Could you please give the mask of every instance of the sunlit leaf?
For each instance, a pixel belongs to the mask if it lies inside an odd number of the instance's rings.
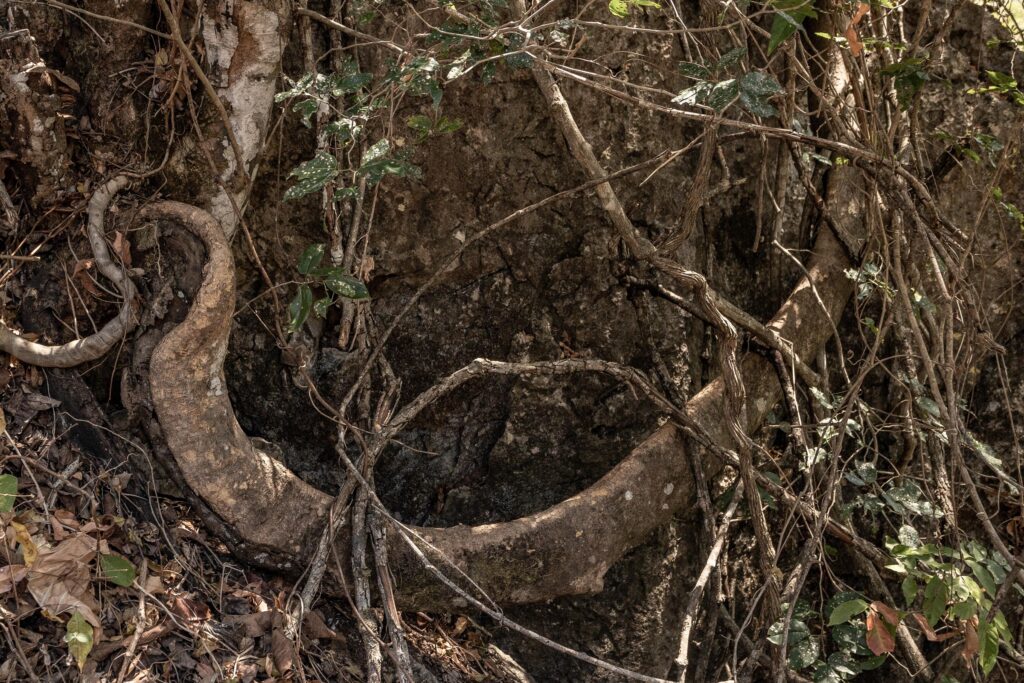
[[[834,609],[830,615],[828,625],[833,626],[845,623],[855,616],[865,612],[868,608],[868,602],[858,598],[843,603]]]
[[[12,511],[17,497],[18,478],[10,474],[4,474],[0,476],[0,513]]]
[[[102,578],[120,586],[126,587],[131,586],[136,576],[136,570],[133,564],[129,560],[122,556],[117,554],[100,554],[99,561]]]
[[[83,616],[80,612],[75,612],[67,624],[64,639],[68,646],[69,652],[75,660],[80,671],[84,668],[87,658],[93,647],[93,637],[94,631],[93,627]]]

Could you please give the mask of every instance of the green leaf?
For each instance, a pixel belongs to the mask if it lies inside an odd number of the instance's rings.
[[[705,100],[713,87],[712,84],[705,82],[700,82],[680,92],[676,97],[672,99],[672,103],[681,105],[702,104]]]
[[[340,142],[345,142],[356,138],[361,131],[361,127],[353,119],[340,119],[328,123],[323,129],[326,134],[336,136]]]
[[[287,190],[284,196],[285,201],[299,198],[320,190],[330,181],[337,176],[339,169],[337,160],[333,155],[321,150],[310,160],[293,169],[289,176],[297,178],[299,182]]]
[[[919,587],[916,581],[913,577],[908,575],[903,580],[901,584],[901,590],[906,604],[908,608],[911,607],[916,599],[919,589]]]
[[[308,246],[300,256],[298,263],[298,271],[300,274],[307,275],[312,271],[317,268],[322,260],[325,253],[325,244],[319,243]]]
[[[297,294],[289,304],[288,308],[289,318],[288,332],[293,333],[297,332],[308,317],[312,306],[312,291],[308,285],[302,284],[299,288]]]
[[[367,149],[363,155],[359,165],[363,166],[383,158],[387,155],[390,150],[390,143],[386,138],[382,138]]]
[[[810,470],[814,465],[827,460],[827,452],[825,449],[818,447],[812,447],[805,451],[803,461],[801,464],[803,470]]]
[[[730,79],[715,84],[707,98],[706,104],[717,111],[721,112],[739,95],[739,82],[735,79]]]
[[[860,671],[870,671],[879,668],[887,659],[887,655],[880,655],[876,656],[872,656],[866,659],[858,660],[857,664]]]
[[[877,481],[878,473],[874,464],[870,462],[856,462],[852,472],[848,472],[844,475],[847,480],[857,486],[865,486],[871,484]]]
[[[0,513],[7,512],[12,510],[16,501],[18,481],[17,477],[9,474],[0,475]]]
[[[741,46],[732,49],[725,53],[716,63],[714,67],[714,71],[720,71],[739,62],[747,53],[747,47]]]
[[[753,115],[765,118],[773,117],[778,115],[778,111],[772,104],[766,101],[763,97],[751,94],[742,90],[739,92],[739,99],[741,106]]]
[[[801,670],[814,664],[820,653],[820,648],[816,638],[809,637],[793,645],[788,648],[788,662],[790,667],[795,670]]]
[[[308,90],[315,78],[314,74],[305,74],[299,81],[295,82],[293,87],[275,95],[274,99],[275,103],[279,103],[291,98],[305,94]]]
[[[948,588],[945,582],[941,579],[937,577],[932,577],[927,584],[925,588],[924,595],[923,612],[930,626],[934,627],[946,611],[946,605],[948,598]]]
[[[842,675],[836,669],[829,664],[824,662],[818,662],[812,674],[812,680],[816,683],[841,683],[846,677]]]
[[[866,601],[858,598],[843,603],[836,607],[830,615],[828,626],[832,627],[840,624],[847,623],[851,618],[864,612],[868,609],[869,605]]]
[[[297,102],[292,106],[292,111],[301,114],[301,120],[304,126],[311,127],[311,117],[315,114],[319,107],[318,101],[314,99],[305,99]]]
[[[629,14],[629,6],[626,0],[610,0],[608,7],[609,11],[615,16],[621,18],[628,18]]]
[[[324,297],[315,301],[313,305],[313,310],[315,314],[321,318],[326,318],[328,309],[333,302],[333,300],[329,297]]]
[[[433,126],[430,117],[420,114],[410,116],[407,120],[407,126],[425,137],[431,130]]]
[[[798,30],[803,30],[802,23],[807,17],[817,17],[816,13],[810,2],[786,2],[777,4],[780,9],[776,11],[770,31],[770,36],[768,48],[768,54],[772,54],[777,48]]]
[[[888,504],[896,513],[908,513],[937,518],[942,516],[924,496],[919,486],[914,481],[906,481],[897,486],[893,486],[881,494]]]
[[[136,571],[134,566],[129,560],[122,556],[117,554],[100,554],[99,561],[102,578],[123,587],[130,587],[136,576]]]
[[[970,567],[978,582],[990,596],[994,597],[998,589],[994,578],[991,572],[986,567],[979,563],[971,560],[966,560],[966,564]]]
[[[919,534],[913,526],[907,525],[902,525],[899,530],[897,535],[901,544],[913,548],[920,546],[921,542]]]
[[[764,72],[752,72],[744,74],[740,81],[740,87],[742,91],[761,96],[781,93],[783,89],[772,75]]]
[[[816,402],[823,407],[830,410],[834,408],[833,403],[824,392],[815,387],[811,387],[809,391]]]
[[[610,0],[608,7],[610,12],[615,16],[621,18],[628,18],[631,8],[636,7],[650,7],[656,9],[660,9],[660,4],[651,0]]]
[[[92,649],[94,641],[93,637],[94,631],[93,626],[89,624],[80,612],[75,612],[67,624],[64,639],[68,646],[69,652],[74,658],[80,671],[84,668],[88,655]]]
[[[794,618],[790,623],[787,640],[789,647],[809,639],[810,635],[809,629],[803,621]],[[784,623],[781,618],[769,628],[767,639],[772,643],[776,645],[781,645],[784,628]]]
[[[372,80],[372,74],[358,72],[357,68],[353,62],[349,62],[343,72],[330,76],[327,81],[331,97],[339,97],[343,95],[356,92]]]
[[[329,289],[340,296],[351,299],[358,300],[369,299],[369,293],[367,288],[364,283],[353,277],[345,275],[333,275],[324,280],[324,284]]]
[[[712,75],[711,70],[700,64],[689,62],[682,62],[679,67],[680,71],[683,75],[693,79],[704,80],[710,79]]]
[[[360,163],[359,174],[366,177],[370,184],[375,184],[381,181],[385,175],[396,175],[400,177],[417,177],[420,173],[420,169],[406,160],[399,154],[394,158],[389,158],[390,144],[387,139],[381,139],[365,152]]]
[[[999,636],[997,630],[986,619],[980,619],[978,626],[978,636],[980,649],[978,654],[979,658],[979,663],[983,672],[986,676],[991,672],[996,663],[999,645]]]

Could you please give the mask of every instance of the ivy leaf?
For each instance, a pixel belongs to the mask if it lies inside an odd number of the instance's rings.
[[[810,631],[806,624],[802,621],[794,618],[790,623],[787,640],[788,646],[793,646],[810,638]],[[769,628],[767,639],[773,644],[777,645],[781,645],[784,628],[784,622],[781,618]]]
[[[321,150],[310,160],[301,164],[292,171],[288,176],[297,178],[299,182],[285,192],[284,199],[289,200],[300,198],[314,192],[321,190],[329,182],[337,176],[339,169],[337,160],[333,155]]]
[[[747,48],[743,46],[732,49],[725,53],[716,63],[714,69],[716,71],[720,71],[739,62],[747,53]]]
[[[15,476],[8,474],[0,475],[0,513],[12,511],[16,500],[17,494],[18,479]]]
[[[92,649],[94,641],[93,635],[94,631],[93,627],[83,616],[80,612],[75,612],[67,624],[64,639],[68,646],[69,652],[74,658],[80,671],[84,668],[88,655]]]
[[[845,623],[855,616],[860,614],[867,610],[870,605],[865,601],[858,598],[843,603],[836,607],[832,612],[829,619],[828,626],[830,627]]]
[[[340,119],[328,123],[324,128],[325,134],[336,136],[340,142],[345,142],[356,138],[361,131],[361,127],[352,119]]]
[[[136,571],[134,565],[126,558],[117,554],[100,554],[99,560],[102,578],[122,587],[130,587],[136,576]]]
[[[761,97],[753,95],[741,90],[739,97],[740,103],[747,111],[756,116],[767,118],[777,116],[778,112],[774,106]]]
[[[743,75],[740,82],[740,89],[753,95],[766,96],[781,93],[783,89],[771,74],[764,72],[751,72]]]
[[[311,127],[311,117],[315,114],[319,107],[319,102],[314,99],[305,99],[297,102],[292,106],[292,111],[300,114],[303,125],[308,128]]]
[[[735,79],[730,79],[718,83],[713,86],[710,93],[707,97],[707,105],[719,112],[723,111],[732,101],[736,99],[739,93],[739,82]]]
[[[326,318],[328,309],[333,302],[330,297],[323,297],[314,302],[313,307],[314,313],[321,318]]]
[[[700,82],[680,92],[676,97],[672,99],[672,103],[682,105],[700,104],[704,102],[713,87],[712,84],[705,82]]]
[[[322,260],[325,253],[325,244],[319,243],[311,245],[304,250],[298,261],[298,271],[300,274],[307,275],[312,271],[317,268]]]
[[[363,300],[369,298],[369,293],[365,284],[359,280],[353,277],[345,275],[333,275],[324,280],[324,285],[333,292],[343,297],[356,300]]]
[[[288,332],[293,333],[297,332],[308,317],[312,306],[312,291],[308,285],[302,283],[296,295],[290,303],[288,307],[289,319]]]
[[[681,73],[687,77],[700,80],[706,80],[711,78],[712,74],[711,70],[700,64],[689,62],[682,62],[679,67]]]
[[[820,652],[820,648],[817,639],[809,637],[788,648],[788,662],[790,667],[795,670],[800,670],[810,666],[816,661]]]

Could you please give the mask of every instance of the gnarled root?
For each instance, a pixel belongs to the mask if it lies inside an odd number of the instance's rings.
[[[226,389],[223,369],[234,302],[234,272],[230,249],[216,221],[206,211],[176,202],[161,202],[143,210],[144,217],[181,223],[204,241],[209,254],[203,281],[186,319],[160,341],[152,357],[150,374],[154,407],[166,440],[188,485],[251,547],[295,557],[312,547],[324,524],[331,498],[305,483],[276,460],[253,446],[236,421]],[[424,553],[436,560],[438,551],[454,563],[497,603],[527,603],[600,590],[606,569],[679,510],[693,503],[693,490],[681,435],[673,424],[665,424],[634,449],[624,460],[590,488],[544,511],[506,523],[411,530],[423,543]],[[820,234],[806,275],[769,325],[783,338],[792,340],[796,357],[811,358],[830,334],[850,294],[851,284],[842,271],[850,265],[842,246],[827,229]],[[452,596],[404,543],[400,532],[389,535],[389,552],[397,577],[397,598],[404,607],[426,608],[453,604]],[[740,365],[747,392],[746,429],[753,429],[782,394],[771,362],[749,354]],[[684,408],[689,416],[714,442],[729,448],[734,444],[722,420],[724,384],[720,378],[706,387]],[[344,532],[335,541],[344,567],[350,542]],[[707,472],[711,476],[722,467],[716,461]],[[260,552],[249,553],[251,560],[260,561]]]
[[[46,345],[29,341],[19,336],[0,322],[0,349],[25,363],[46,367],[68,368],[99,358],[121,341],[135,326],[137,322],[132,306],[136,295],[135,285],[122,267],[113,261],[107,248],[103,230],[104,214],[114,195],[129,184],[125,176],[118,176],[102,185],[93,195],[88,205],[88,235],[95,265],[101,273],[115,284],[124,299],[117,316],[109,321],[97,332],[87,337],[60,345]]]

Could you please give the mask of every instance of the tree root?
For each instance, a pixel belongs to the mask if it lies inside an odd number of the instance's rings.
[[[88,235],[96,268],[115,284],[124,298],[118,315],[109,321],[97,332],[87,337],[60,345],[46,345],[29,341],[19,336],[0,322],[0,349],[25,363],[39,366],[67,368],[76,366],[99,358],[121,341],[138,324],[133,310],[136,288],[124,269],[113,261],[107,248],[103,230],[104,214],[114,195],[128,185],[128,179],[121,175],[103,184],[93,195],[88,206]]]
[[[238,532],[250,561],[267,563],[275,554],[301,558],[317,543],[332,498],[307,484],[248,440],[237,423],[227,392],[223,369],[234,304],[234,268],[230,249],[217,222],[204,210],[176,202],[160,202],[144,209],[143,217],[180,223],[205,243],[209,255],[202,284],[186,318],[157,345],[151,361],[152,400],[165,438],[186,481],[220,518]],[[509,522],[470,527],[399,529],[388,536],[388,550],[396,576],[396,599],[402,607],[423,609],[460,604],[405,544],[401,535],[412,532],[426,555],[453,563],[498,604],[526,603],[600,591],[607,568],[678,511],[694,503],[691,478],[680,430],[670,422],[655,431],[604,477],[588,489],[544,511]],[[850,264],[840,242],[827,229],[820,234],[807,273],[768,326],[784,338],[793,340],[794,353],[809,359],[829,336],[853,288],[843,271]],[[771,361],[751,354],[741,362],[741,374],[748,389],[745,429],[753,429],[782,394]],[[735,444],[724,422],[724,382],[719,378],[694,397],[684,409],[689,418],[714,442],[729,449]],[[334,542],[345,567],[351,543],[344,530]],[[709,462],[708,477],[719,472],[721,462]]]

